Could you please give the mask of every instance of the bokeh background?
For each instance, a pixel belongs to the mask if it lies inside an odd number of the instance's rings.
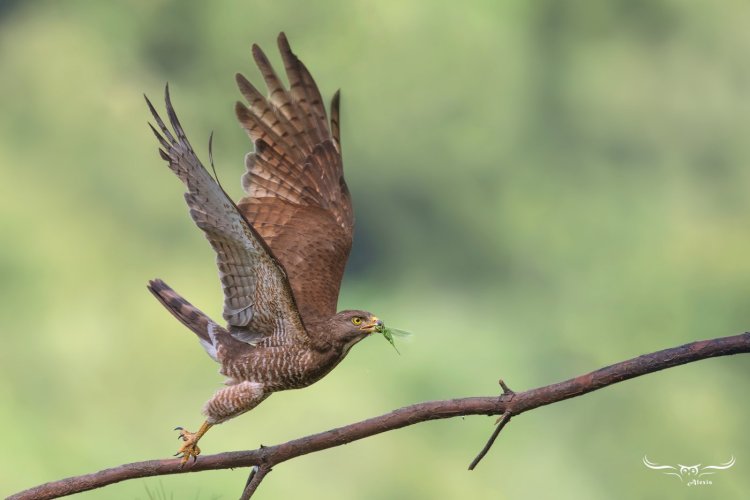
[[[276,394],[251,413],[211,431],[201,443],[205,454],[275,444],[425,400],[497,393],[501,375],[516,390],[552,383],[632,356],[695,340],[750,330],[750,7],[743,1],[685,2],[674,0],[401,2],[120,1],[0,1],[0,8],[0,494],[130,461],[170,456],[178,447],[173,426],[197,427],[202,404],[223,381],[192,335],[145,291],[146,280],[160,276],[202,309],[220,318],[220,291],[211,250],[187,216],[179,183],[159,160],[141,93],[159,100],[166,80],[190,138],[204,159],[211,130],[218,175],[235,196],[250,143],[233,118],[236,70],[260,82],[250,56],[250,43],[259,42],[278,65],[275,36],[283,29],[327,96],[342,87],[344,156],[358,221],[355,244],[339,306],[366,308],[416,335],[396,353],[380,338],[361,343],[328,378],[305,390]],[[492,430],[493,418],[477,417],[425,423],[282,464],[260,487],[260,498],[354,499],[517,498],[739,498],[750,495],[749,358],[737,356],[680,367],[525,414],[510,425],[475,472],[465,470]],[[129,481],[80,496],[84,498],[237,498],[248,471],[234,470]],[[736,456],[736,467],[711,477],[714,485],[694,489],[642,466],[643,455],[660,464],[717,464]]]

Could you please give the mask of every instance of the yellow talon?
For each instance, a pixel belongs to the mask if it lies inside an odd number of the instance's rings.
[[[174,428],[180,431],[178,438],[183,440],[183,444],[175,455],[176,456],[183,456],[180,465],[182,468],[191,456],[195,462],[201,451],[197,444],[200,439],[208,430],[213,425],[206,422],[204,422],[198,432],[193,433],[181,427]]]

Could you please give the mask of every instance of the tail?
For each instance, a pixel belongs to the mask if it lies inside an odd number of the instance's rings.
[[[176,318],[184,325],[197,335],[204,349],[214,360],[217,360],[216,349],[214,337],[211,332],[220,327],[204,313],[191,304],[160,279],[149,280],[147,288],[164,307]]]

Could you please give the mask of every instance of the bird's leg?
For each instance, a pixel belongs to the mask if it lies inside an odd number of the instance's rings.
[[[196,433],[192,433],[181,427],[174,429],[180,431],[178,438],[183,440],[183,444],[175,456],[182,454],[181,466],[183,466],[192,456],[194,461],[196,460],[201,451],[197,444],[200,439],[212,426],[208,421],[204,421],[200,428]]]
[[[192,433],[180,427],[175,428],[180,431],[179,438],[185,441],[175,456],[182,455],[181,467],[192,457],[196,460],[201,451],[197,444],[199,440],[214,424],[223,422],[255,407],[271,393],[266,393],[262,384],[254,382],[243,381],[219,390],[214,395],[204,406],[203,412],[207,419],[196,433]]]

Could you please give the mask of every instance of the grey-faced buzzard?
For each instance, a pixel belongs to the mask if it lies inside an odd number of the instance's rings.
[[[223,316],[227,327],[217,324],[160,280],[150,281],[148,289],[175,317],[196,334],[205,351],[221,366],[220,373],[227,377],[226,386],[215,393],[202,409],[207,419],[196,434],[180,428],[182,464],[201,453],[197,442],[212,425],[222,423],[255,407],[273,392],[308,386],[326,375],[344,358],[352,346],[375,331],[382,331],[383,323],[370,312],[356,310],[336,311],[339,289],[352,242],[353,216],[351,199],[343,175],[339,125],[339,93],[335,93],[330,108],[330,122],[319,91],[308,70],[293,53],[283,32],[277,39],[291,88],[285,88],[262,50],[256,44],[251,51],[269,90],[266,98],[240,73],[235,79],[247,103],[236,102],[236,116],[254,143],[254,151],[247,155],[242,180],[245,196],[235,204],[196,156],[173,109],[168,87],[164,95],[170,128],[146,99],[157,126],[151,126],[160,144],[160,155],[186,186],[185,198],[192,218],[214,248],[224,295]]]

